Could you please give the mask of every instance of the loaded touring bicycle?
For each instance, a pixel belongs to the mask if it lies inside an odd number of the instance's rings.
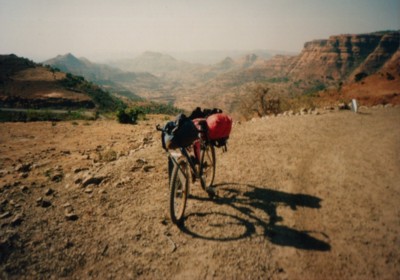
[[[227,115],[218,110],[204,110],[201,115],[195,113],[200,109],[198,107],[189,118],[183,114],[179,115],[175,121],[168,122],[162,127],[159,125],[155,128],[162,133],[161,137],[162,145],[168,156],[169,185],[170,193],[169,205],[170,211],[170,216],[173,223],[178,225],[183,222],[190,184],[198,180],[203,190],[207,192],[210,198],[213,198],[215,194],[213,187],[216,169],[216,158],[215,147],[222,147],[226,151],[226,145],[232,126],[232,119]]]

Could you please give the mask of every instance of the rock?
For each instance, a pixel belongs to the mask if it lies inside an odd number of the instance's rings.
[[[52,195],[54,192],[54,190],[50,188],[49,188],[45,191],[45,195],[48,196]]]
[[[67,208],[72,207],[72,205],[68,202],[64,204],[63,203],[62,207]]]
[[[127,155],[124,151],[120,151],[118,154],[117,158],[118,156],[118,158],[123,157]]]
[[[41,203],[41,207],[46,208],[51,206],[52,205],[50,201],[48,200],[42,200]]]
[[[29,193],[29,187],[25,185],[24,185],[20,187],[21,191],[24,193]]]
[[[41,197],[36,200],[37,204],[37,206],[42,206],[40,207],[46,208],[50,207],[52,205],[50,201],[49,200],[45,200]]]
[[[107,177],[103,176],[92,176],[90,175],[86,177],[82,180],[82,187],[85,187],[91,184],[98,185]]]
[[[86,167],[77,167],[79,168],[74,168],[73,171],[74,173],[78,173],[82,171],[86,171],[90,169]]]
[[[0,219],[4,219],[10,217],[11,215],[12,214],[8,211],[6,212],[5,212],[2,214],[0,214]]]
[[[83,179],[81,178],[76,178],[74,182],[75,184],[79,184],[82,183]]]
[[[0,206],[4,206],[7,205],[8,201],[7,199],[4,199],[0,201]]]
[[[148,172],[155,168],[155,166],[147,165],[143,167],[143,170],[146,172]]]
[[[15,227],[16,226],[20,225],[22,223],[23,219],[23,215],[21,214],[17,214],[11,221],[11,226]]]
[[[9,189],[13,186],[10,184],[5,184],[1,186],[0,189],[0,193],[4,191],[5,190]]]
[[[65,247],[63,248],[68,249],[74,246],[74,243],[71,241],[67,239],[65,242]]]
[[[61,182],[63,180],[64,174],[62,173],[57,173],[51,176],[51,181],[56,182]]]
[[[147,164],[147,161],[145,159],[141,158],[140,158],[136,160],[136,163],[142,165]]]
[[[120,188],[124,186],[124,182],[120,181],[122,182],[118,182],[113,185],[114,188]]]
[[[126,177],[124,178],[113,185],[114,187],[118,188],[122,187],[128,183],[129,185],[130,181],[131,183],[133,179],[129,177]]]
[[[90,185],[86,187],[84,191],[85,193],[89,193],[89,194],[93,192],[93,187],[94,186]]]
[[[141,166],[136,166],[136,165],[132,167],[131,170],[133,172],[139,171],[141,168]]]
[[[143,145],[149,144],[153,142],[153,139],[150,137],[144,137],[142,141],[143,143]]]
[[[136,160],[136,163],[131,169],[132,172],[135,172],[139,170],[145,165],[147,164],[147,161],[144,159],[140,158]]]
[[[3,169],[1,170],[0,171],[0,178],[1,178],[8,174],[8,171],[4,169]]]
[[[339,110],[347,110],[351,108],[345,103],[339,103],[337,107]]]
[[[76,213],[66,211],[65,214],[65,216],[66,220],[70,221],[74,221],[78,220],[78,218],[77,214],[74,214]]]
[[[62,171],[62,166],[58,165],[55,167],[56,172],[57,171]]]
[[[309,111],[305,108],[301,108],[299,113],[301,114],[299,115],[306,115],[308,112]]]
[[[24,173],[20,173],[19,176],[19,178],[24,179],[28,177],[29,175],[29,173],[25,172]]]
[[[29,163],[25,163],[27,164],[20,164],[15,167],[15,171],[21,172],[26,173],[24,172],[29,172],[31,169],[31,164]]]

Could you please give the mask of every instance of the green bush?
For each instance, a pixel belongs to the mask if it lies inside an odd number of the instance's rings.
[[[182,110],[175,107],[171,104],[167,104],[152,102],[149,102],[145,103],[138,103],[132,106],[131,108],[133,108],[137,110],[139,110],[145,114],[159,114],[172,115],[176,115],[183,112],[182,111]]]
[[[137,108],[132,108],[128,109],[121,109],[117,111],[117,119],[119,123],[128,124],[136,124],[139,118],[139,117],[143,117],[146,115],[145,114],[141,109]]]
[[[354,78],[355,82],[357,82],[361,81],[368,76],[368,74],[364,72],[359,72],[361,73],[357,73]]]

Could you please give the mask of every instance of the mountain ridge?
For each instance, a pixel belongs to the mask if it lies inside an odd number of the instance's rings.
[[[133,99],[140,99],[139,95],[147,91],[156,89],[160,87],[161,81],[157,77],[150,73],[146,72],[127,72],[117,68],[107,65],[94,63],[85,58],[76,58],[73,54],[69,53],[64,55],[59,55],[56,57],[45,61],[42,63],[58,68],[63,71],[72,73],[75,75],[80,75],[91,81],[96,83],[104,87],[109,91],[118,93]]]
[[[87,109],[114,110],[120,106],[121,102],[110,96],[110,93],[104,91],[97,86],[85,80],[81,77],[62,72],[57,69],[42,65],[21,57],[12,54],[10,55],[0,55],[0,107],[34,109],[38,108],[67,109]]]

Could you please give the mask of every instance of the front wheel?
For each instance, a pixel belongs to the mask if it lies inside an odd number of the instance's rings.
[[[202,188],[206,190],[210,188],[213,184],[215,176],[216,166],[216,162],[215,149],[213,145],[206,145],[204,149],[203,148],[201,152],[202,154],[201,159],[202,157],[201,168],[202,166],[201,175],[201,184]]]
[[[171,219],[174,224],[181,224],[183,220],[185,210],[189,187],[190,172],[188,163],[183,159],[179,159],[176,163],[173,169],[171,178],[170,191],[170,215]]]

